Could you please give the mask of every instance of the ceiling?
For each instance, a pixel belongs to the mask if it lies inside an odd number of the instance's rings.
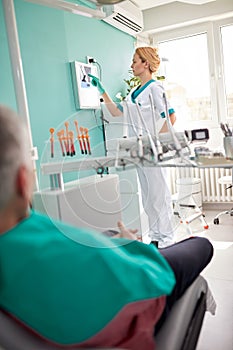
[[[158,6],[167,4],[175,1],[171,0],[131,0],[142,10],[144,10]],[[214,1],[216,0],[184,0],[179,2],[183,2],[193,4],[202,4]]]

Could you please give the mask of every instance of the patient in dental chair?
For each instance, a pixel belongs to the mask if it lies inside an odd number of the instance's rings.
[[[166,248],[158,250],[154,245],[147,245],[137,240],[136,231],[127,229],[122,222],[118,223],[119,233],[112,238],[85,228],[76,228],[41,215],[29,209],[33,189],[34,175],[26,132],[19,117],[11,110],[4,106],[0,106],[0,259],[1,263],[0,276],[0,306],[8,315],[17,319],[20,323],[51,344],[59,344],[62,348],[115,347],[137,350],[154,349],[154,336],[166,318],[173,305],[208,264],[213,256],[213,247],[207,239],[198,237],[188,239]]]

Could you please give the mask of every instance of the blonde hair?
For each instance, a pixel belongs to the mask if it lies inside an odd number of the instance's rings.
[[[151,73],[155,73],[158,71],[160,64],[160,57],[159,57],[157,48],[149,47],[138,47],[135,52],[141,58],[142,62],[146,62],[146,60],[149,64],[149,68]]]

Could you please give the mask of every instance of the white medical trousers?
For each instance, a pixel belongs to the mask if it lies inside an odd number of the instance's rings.
[[[149,236],[151,239],[159,242],[159,247],[162,248],[171,245],[174,241],[174,228],[172,204],[172,200],[170,190],[168,186],[167,175],[167,169],[160,167],[137,167],[137,171],[140,183],[141,189],[142,199],[142,203],[145,211],[148,217],[149,225]]]

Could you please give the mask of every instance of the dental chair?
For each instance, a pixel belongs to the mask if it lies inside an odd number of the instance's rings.
[[[187,290],[183,296],[178,300],[171,311],[169,316],[163,325],[156,337],[156,350],[194,350],[196,347],[205,312],[206,312],[206,298],[208,287],[206,280],[203,277],[199,276]],[[24,328],[16,321],[8,316],[2,311],[0,311],[0,350],[59,350],[66,349],[63,346],[57,347],[51,345],[35,335],[35,334]],[[77,350],[77,348],[69,347],[69,350]],[[102,348],[106,350],[108,348]]]
[[[207,307],[208,284],[202,276],[199,276],[186,291],[183,295],[174,305],[168,317],[156,337],[156,350],[195,350],[198,340]]]

